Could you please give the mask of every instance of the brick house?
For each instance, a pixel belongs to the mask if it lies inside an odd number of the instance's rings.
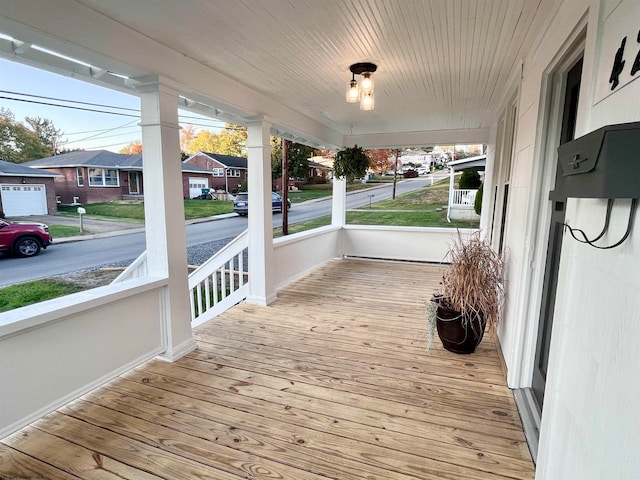
[[[129,155],[102,150],[96,151],[76,151],[24,163],[27,167],[38,168],[58,174],[55,180],[55,194],[61,204],[82,204],[133,199],[143,199],[144,191],[142,165],[142,154]],[[201,188],[210,188],[211,173],[196,166],[183,165],[182,171],[183,181],[183,198],[191,198],[200,194]]]
[[[51,172],[27,167],[23,165],[0,160],[0,211],[7,216],[19,216],[49,214],[57,213],[56,194],[54,179],[60,175]]]
[[[226,192],[233,192],[238,190],[240,185],[244,183],[247,177],[247,158],[206,152],[198,152],[184,160],[183,165],[197,166],[210,172],[213,177],[212,188],[216,190],[223,190]]]

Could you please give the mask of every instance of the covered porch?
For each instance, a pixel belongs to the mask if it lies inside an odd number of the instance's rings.
[[[440,265],[356,260],[334,260],[278,290],[278,299],[267,307],[240,304],[194,330],[198,348],[172,364],[152,359],[0,441],[0,473],[10,476],[39,475],[45,478],[209,478],[222,479],[259,478],[413,479],[417,478],[472,479],[533,478],[534,470],[511,391],[507,388],[501,360],[493,340],[487,335],[473,357],[459,356],[443,350],[437,338],[429,352],[425,351],[424,306],[432,291],[436,290],[444,267]]]

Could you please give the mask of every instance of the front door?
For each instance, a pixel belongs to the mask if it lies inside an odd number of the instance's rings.
[[[542,296],[532,388],[538,407],[542,411],[547,373],[550,344],[557,285],[565,216],[566,199],[561,191],[557,191],[557,180],[561,173],[560,164],[556,169],[554,188],[549,195],[552,205]],[[560,138],[560,145],[575,138],[575,132],[582,66],[582,58],[568,71],[565,91]]]
[[[129,181],[129,194],[136,195],[140,194],[140,172],[134,171],[129,171],[128,175]]]

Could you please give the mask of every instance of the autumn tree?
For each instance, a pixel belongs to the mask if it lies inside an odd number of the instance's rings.
[[[190,124],[180,129],[180,148],[182,152],[194,153],[196,152],[190,152],[190,146],[196,135],[196,128]]]
[[[136,141],[131,143],[119,150],[119,153],[127,154],[132,155],[137,154],[141,154],[143,150],[143,147],[141,142],[140,141]]]
[[[226,124],[225,128],[219,133],[206,130],[202,130],[196,134],[194,138],[189,143],[183,147],[185,152],[193,154],[199,151],[242,157],[246,157],[247,132],[245,128],[240,127],[229,124]]]
[[[11,111],[6,109],[0,108],[0,159],[10,162],[19,163],[51,156],[54,154],[54,150],[43,143],[38,135],[23,124],[15,120],[15,117]]]
[[[366,153],[370,160],[369,164],[371,169],[377,174],[382,174],[392,169],[393,169],[394,161],[392,158],[393,154],[392,150],[388,149],[377,149],[375,150],[367,150]]]

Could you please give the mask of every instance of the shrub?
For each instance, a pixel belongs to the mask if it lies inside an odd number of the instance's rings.
[[[411,169],[404,172],[403,175],[404,178],[415,178],[419,176],[418,172],[415,170]]]
[[[483,182],[478,189],[475,199],[474,204],[474,210],[476,214],[480,215],[481,213],[482,206],[483,186]]]
[[[464,170],[459,181],[459,189],[465,190],[466,189],[478,189],[481,184],[480,176],[478,172],[474,170]]]

